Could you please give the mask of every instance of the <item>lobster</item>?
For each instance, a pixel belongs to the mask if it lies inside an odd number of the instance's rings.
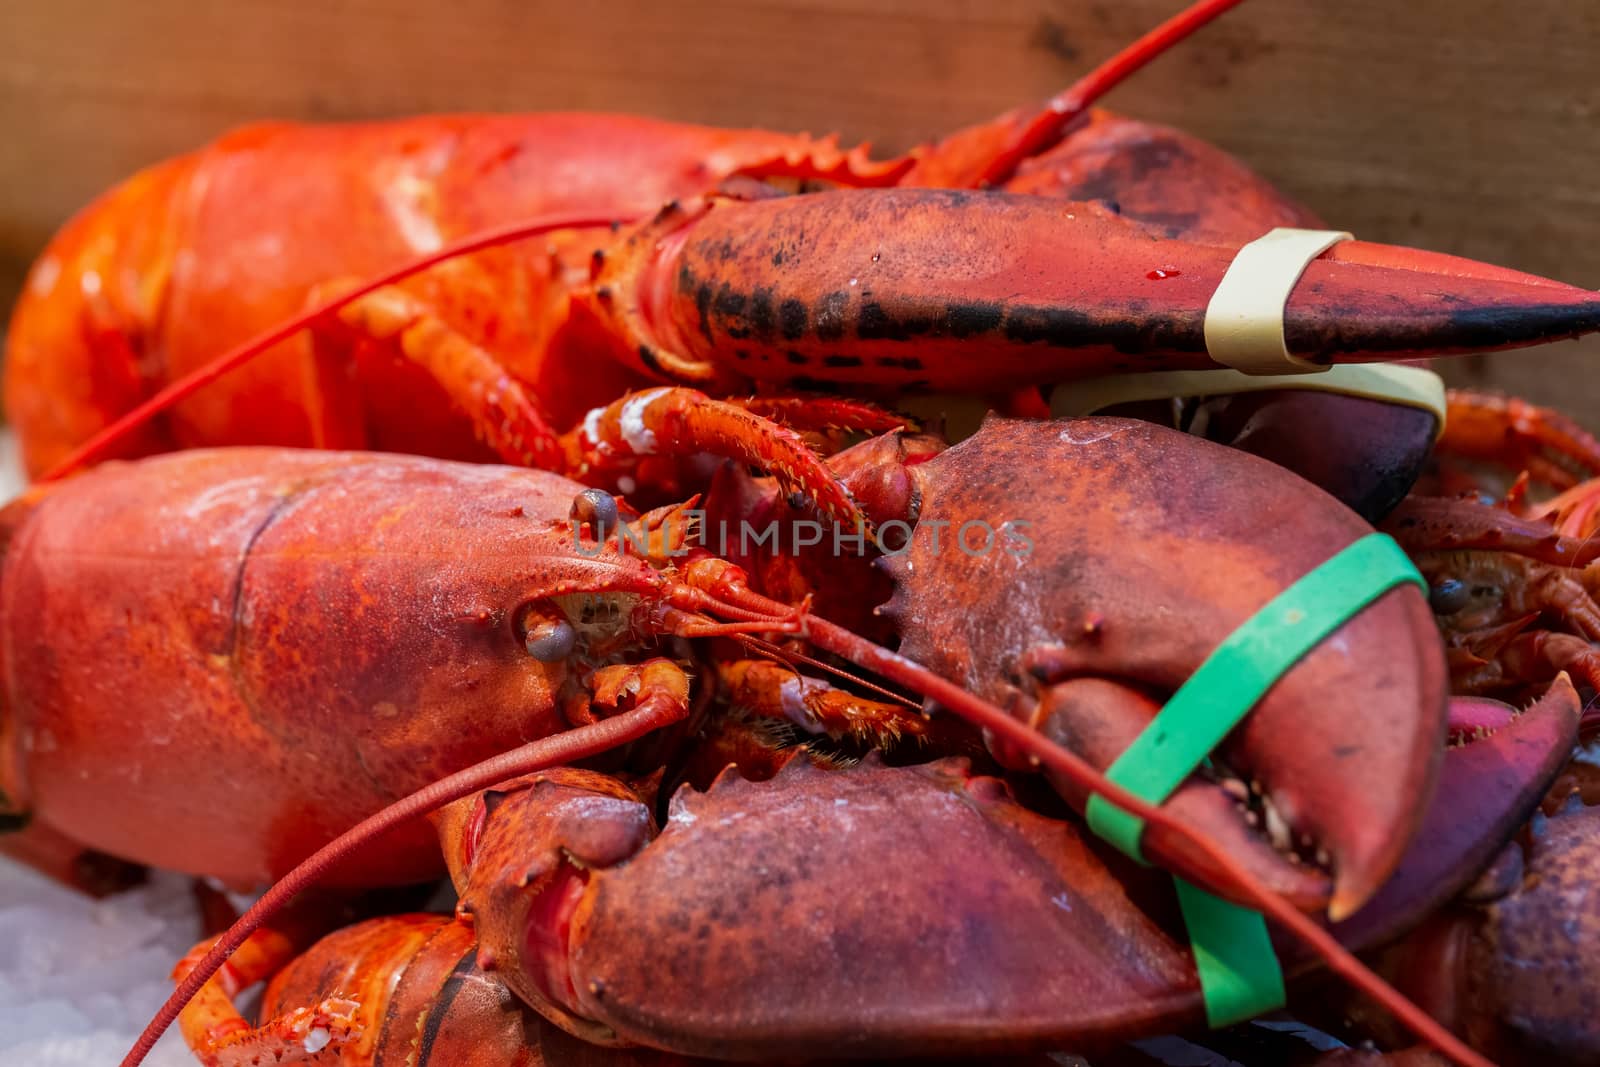
[[[700,793],[686,787],[673,798],[661,832],[630,786],[591,771],[553,771],[510,781],[452,804],[437,821],[461,900],[456,917],[397,915],[338,931],[306,952],[304,917],[254,933],[228,971],[210,981],[180,1020],[187,1040],[207,1067],[249,1062],[370,1064],[404,1054],[417,1063],[517,1064],[552,1043],[551,1023],[588,1042],[736,1059],[969,1053],[1061,1048],[1090,1052],[1133,1038],[1200,1024],[1199,984],[1158,875],[1091,844],[1075,826],[1025,807],[1007,785],[954,760],[891,768],[877,761],[826,771],[801,757],[758,784],[731,767]],[[1421,837],[1375,905],[1341,932],[1359,944],[1403,930],[1466,886],[1532,811],[1571,751],[1578,703],[1568,686],[1450,755],[1426,821],[1439,832]],[[241,989],[271,976],[260,1026],[249,1027],[231,1002]],[[210,946],[203,941],[176,970],[184,977]],[[893,856],[895,861],[864,870],[861,856]],[[540,1028],[522,1021],[531,1004],[547,1022]]]
[[[301,870],[347,883],[416,877],[438,862],[438,849],[394,814],[372,815],[358,832],[387,826],[381,857],[327,839],[396,794],[533,736],[521,752],[425,786],[408,811],[531,769],[600,754],[685,720],[694,696],[682,666],[650,653],[649,642],[796,630],[814,650],[838,655],[982,724],[1006,761],[1047,770],[1073,807],[1095,794],[1132,805],[1046,737],[1080,732],[1099,766],[1226,632],[1314,563],[1370,529],[1329,497],[1264,460],[1136,420],[1088,419],[1053,422],[999,420],[945,452],[900,433],[840,452],[833,469],[881,531],[897,519],[911,532],[890,613],[905,634],[894,656],[809,613],[751,592],[737,567],[712,555],[678,557],[681,507],[626,523],[611,498],[549,473],[394,456],[243,450],[192,451],[110,466],[36,488],[6,512],[5,617],[4,791],[52,828],[116,854],[243,881],[269,876],[322,845]],[[1307,938],[1300,908],[1350,914],[1384,882],[1411,837],[1440,759],[1445,693],[1440,645],[1422,594],[1402,587],[1384,595],[1296,665],[1216,756],[1214,779],[1194,779],[1163,810],[1144,805],[1146,854],[1189,879],[1261,908]],[[924,543],[939,526],[977,522],[998,530],[1031,513],[1040,526],[1034,555],[949,556]],[[1272,835],[1250,830],[1234,803],[1238,794],[1271,817]],[[793,717],[795,685],[766,687],[773,714]],[[105,552],[97,532],[107,528],[153,550]],[[1126,523],[1149,531],[1143,550],[1129,552]],[[106,651],[100,658],[65,654],[53,641]],[[950,617],[975,582],[989,594]]]
[[[592,116],[454,117],[346,127],[257,127],[138,175],[71,222],[35,266],[8,335],[7,408],[31,470],[64,469],[115,444],[130,456],[177,446],[249,443],[379,448],[538,465],[607,489],[682,495],[693,479],[674,458],[709,451],[775,470],[834,519],[860,518],[785,426],[886,428],[875,408],[793,396],[817,388],[888,400],[927,389],[992,395],[1103,374],[1217,367],[1204,338],[1205,308],[1242,243],[1270,226],[1307,218],[1223,156],[1169,132],[1149,136],[1182,151],[1154,176],[1084,158],[1126,152],[1127,123],[1087,112],[1100,93],[1237,0],[1203,0],[1038,110],[1023,109],[890,161],[825,140]],[[1283,312],[1287,347],[1312,365],[1515,347],[1592,331],[1600,322],[1600,300],[1583,290],[1450,257],[1349,240],[1313,261]],[[205,362],[229,343],[302,311],[312,331],[151,419],[215,374]],[[1400,459],[1388,434],[1369,444],[1386,502],[1433,420],[1390,412],[1411,427]],[[418,250],[449,262],[425,276],[350,287]],[[1058,199],[1116,192],[1117,204]],[[495,236],[482,228],[534,217]]]
[[[277,876],[366,813],[470,762],[587,720],[619,695],[593,689],[646,638],[717,636],[724,626],[696,616],[710,597],[628,551],[609,515],[610,554],[579,554],[568,516],[582,487],[549,473],[370,455],[197,449],[36,489],[7,512],[8,548],[0,589],[7,611],[3,794],[68,836],[115,855],[246,884]],[[993,702],[1037,711],[1047,731],[1075,718],[1094,724],[1101,767],[1225,634],[1274,593],[1367,528],[1315,489],[1249,456],[1137,421],[1111,419],[1040,423],[996,421],[955,449],[899,467],[882,453],[906,447],[899,435],[841,453],[841,481],[877,525],[915,522],[908,551],[890,564],[899,590],[885,610],[902,631],[901,654]],[[1336,911],[1352,911],[1392,869],[1432,783],[1444,710],[1444,671],[1427,604],[1416,590],[1394,590],[1288,673],[1221,754],[1293,833],[1319,841],[1337,878]],[[1034,553],[944,551],[928,542],[928,531],[977,523],[997,531],[1032,513]],[[1213,785],[1173,799],[1171,809],[1214,835],[1243,831],[1229,798]],[[1327,904],[1329,884],[1257,842],[1259,873],[1291,881],[1302,905]],[[416,878],[418,855],[436,856],[423,837],[360,866],[361,881]],[[632,665],[627,681],[686,709],[682,674]],[[682,572],[692,582],[721,584],[724,561],[707,557]],[[1329,692],[1356,694],[1372,719],[1357,728]],[[946,607],[976,580],[989,593],[955,619]],[[108,528],[151,550],[102,552],[98,532]],[[1329,765],[1326,754],[1354,743],[1370,758]],[[1155,832],[1146,845],[1164,863],[1185,861]],[[1137,547],[1117,532],[1130,520],[1149,533]],[[657,518],[668,542],[687,524]],[[1181,608],[1189,622],[1175,632],[1168,613]],[[61,646],[104,650],[75,660]],[[1274,515],[1269,543],[1255,527]],[[124,799],[108,811],[107,787]]]

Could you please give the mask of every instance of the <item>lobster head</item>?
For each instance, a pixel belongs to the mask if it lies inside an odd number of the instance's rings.
[[[910,519],[916,524],[907,548],[883,561],[897,588],[885,611],[899,626],[904,654],[1018,714],[1100,767],[1108,766],[1224,638],[1295,581],[1371,529],[1326,493],[1261,459],[1147,423],[1109,417],[1030,423],[991,417],[976,436],[911,469]],[[1282,676],[1199,772],[1169,802],[1174,816],[1234,849],[1272,886],[1306,908],[1328,906],[1336,919],[1357,909],[1396,866],[1432,789],[1443,744],[1447,693],[1444,657],[1424,595],[1414,587],[1393,588],[1333,632]],[[1207,882],[1203,865],[1152,831],[1142,845],[1151,858]],[[1080,808],[1087,798],[1058,780],[1067,799]]]

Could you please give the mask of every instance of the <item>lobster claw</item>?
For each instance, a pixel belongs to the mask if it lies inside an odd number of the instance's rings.
[[[1208,306],[1240,249],[1240,241],[1174,239],[1099,202],[1075,202],[997,192],[895,189],[837,191],[753,202],[714,200],[678,205],[635,231],[605,263],[587,306],[616,340],[617,356],[644,373],[695,382],[734,378],[980,393],[1131,371],[1215,369],[1204,334]],[[1452,256],[1354,240],[1338,244],[1308,265],[1283,310],[1284,336],[1290,353],[1313,364],[1392,360],[1510,348],[1576,336],[1600,330],[1600,293]]]
[[[1421,827],[1395,874],[1367,906],[1332,931],[1345,943],[1383,945],[1446,904],[1473,881],[1531,816],[1568,760],[1578,736],[1581,701],[1570,680],[1563,673],[1528,710],[1518,713],[1506,704],[1480,698],[1451,698],[1451,733],[1471,738],[1446,750],[1437,791],[1427,807]]]
[[[921,503],[910,549],[885,563],[897,581],[896,595],[885,609],[902,633],[902,653],[1033,722],[1102,768],[1110,763],[1226,636],[1289,585],[1371,529],[1328,495],[1263,460],[1144,422],[1107,418],[1038,423],[990,418],[977,435],[911,470]],[[1446,675],[1441,642],[1422,592],[1410,586],[1392,589],[1338,628],[1284,674],[1213,755],[1213,771],[1193,776],[1170,804],[1190,826],[1239,849],[1264,881],[1308,909],[1327,906],[1335,920],[1353,913],[1391,873],[1415,830],[1433,784],[1445,737]],[[1148,833],[1143,847],[1150,858],[1220,892],[1227,887],[1176,842]],[[1072,804],[1086,802],[1069,782],[1057,782]]]
[[[573,913],[585,895],[591,871],[624,861],[646,845],[655,832],[648,809],[625,784],[607,775],[574,769],[557,769],[513,780],[450,805],[438,816],[439,835],[459,897],[458,913],[473,920],[479,940],[477,963],[483,971],[496,972],[523,1001],[572,1034],[598,1044],[619,1044],[609,1027],[568,1009],[576,997],[571,975],[563,964]]]
[[[828,1058],[981,1054],[1067,1047],[1084,1050],[1197,1025],[1205,1016],[1201,988],[1167,875],[1132,863],[1077,828],[1024,807],[1000,778],[974,776],[963,759],[889,768],[875,755],[850,768],[826,769],[799,758],[762,783],[725,771],[704,793],[685,788],[673,797],[662,833],[649,841],[620,784],[586,771],[510,783],[490,805],[469,797],[447,815],[446,841],[472,846],[451,861],[480,942],[478,960],[551,1021],[586,1040],[724,1059],[785,1060],[826,1048]],[[1506,838],[1539,790],[1536,784],[1509,798],[1496,788],[1472,793],[1488,835],[1469,832],[1426,852],[1434,869],[1462,870]],[[1536,755],[1510,777],[1547,782],[1576,723],[1576,703],[1567,687],[1509,741]],[[1442,889],[1426,879],[1401,880],[1383,893],[1390,921],[1410,921],[1462,883],[1458,875]],[[1458,786],[1468,789],[1494,761],[1457,761]],[[1311,961],[1280,945],[1292,973]],[[1340,930],[1341,940],[1365,942],[1377,932]],[[593,838],[586,817],[612,827]],[[567,873],[551,879],[552,857]]]
[[[505,800],[485,820],[463,901],[472,904],[484,958],[520,996],[530,982],[510,969],[511,958],[540,977],[536,1009],[572,1033],[608,1044],[638,1044],[717,1059],[790,1059],[826,1048],[829,1058],[1008,1052],[1116,1039],[1198,1022],[1203,1014],[1197,977],[1163,878],[1112,856],[1115,874],[1073,827],[1022,808],[999,779],[972,777],[962,759],[894,769],[871,757],[861,766],[829,771],[797,759],[769,782],[747,782],[730,769],[705,792],[679,791],[660,837],[611,863],[586,865],[571,896],[536,878],[525,881],[514,858],[540,856],[553,839],[544,828],[548,811],[583,807],[586,791],[575,782]],[[512,907],[513,919],[489,915],[488,893]],[[602,786],[592,795],[605,807],[615,791]]]

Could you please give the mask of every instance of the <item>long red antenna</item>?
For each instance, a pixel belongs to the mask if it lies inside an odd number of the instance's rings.
[[[1062,139],[1069,124],[1102,97],[1130,76],[1216,18],[1244,0],[1199,0],[1192,5],[1148,32],[1092,70],[1064,91],[1048,101],[1045,106],[1014,138],[1011,144],[991,159],[974,184],[981,186],[999,184],[1010,178],[1020,163],[1052,147]]]
[[[216,379],[256,357],[325,316],[378,289],[425,270],[441,262],[490,247],[506,244],[559,230],[606,227],[620,221],[613,216],[583,215],[545,216],[479,232],[404,263],[344,293],[305,310],[228,351],[172,383],[104,428],[41,477],[41,482],[59,479],[101,456],[127,434]]]

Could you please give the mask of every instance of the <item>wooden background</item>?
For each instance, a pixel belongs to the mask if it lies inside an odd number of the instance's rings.
[[[261,118],[358,119],[428,110],[619,109],[699,122],[838,132],[893,150],[1050,93],[1179,7],[1182,0],[629,0],[581,3],[534,0],[212,0],[0,0],[0,309],[8,308],[25,269],[55,227],[97,192],[142,165],[193,146],[233,125]],[[1416,243],[1600,288],[1600,0],[1251,0],[1111,96],[1110,106],[1139,117],[1179,125],[1232,151],[1336,224],[1369,239]],[[1599,340],[1458,362],[1455,381],[1493,384],[1564,406],[1600,429]]]

